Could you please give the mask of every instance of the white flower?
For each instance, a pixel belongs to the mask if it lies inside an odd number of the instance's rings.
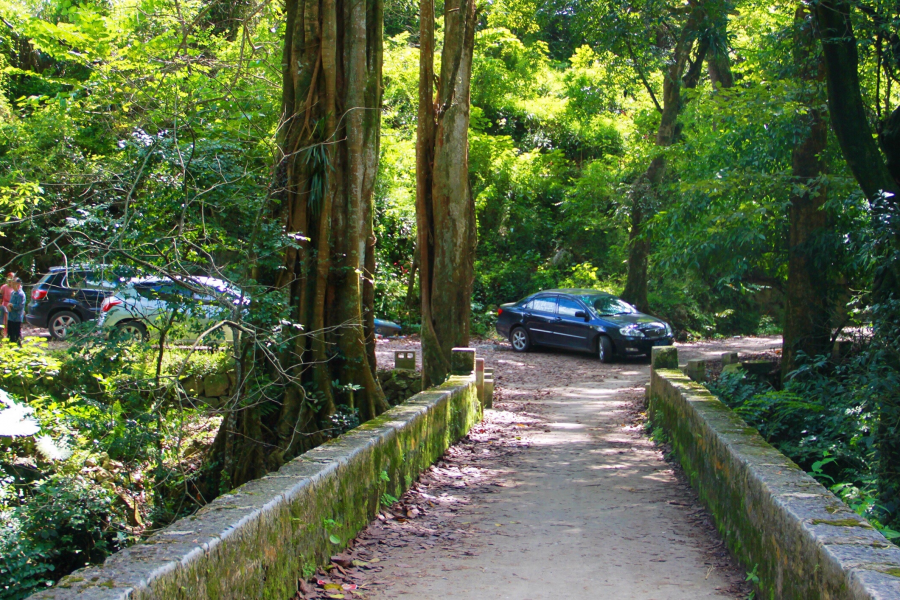
[[[65,460],[72,455],[72,450],[63,442],[54,440],[47,435],[36,438],[36,448],[41,455],[46,459],[50,461],[60,461]]]
[[[18,404],[14,402],[7,392],[0,390],[0,436],[6,436],[11,437],[35,435],[40,429],[40,424],[32,415],[33,411],[30,407]]]

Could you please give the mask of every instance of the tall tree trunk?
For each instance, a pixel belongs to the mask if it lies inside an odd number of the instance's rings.
[[[873,136],[862,97],[858,71],[858,52],[850,15],[850,3],[845,0],[821,0],[817,6],[817,14],[822,40],[831,122],[845,159],[867,198],[874,200],[880,198],[884,191],[895,195],[890,202],[895,203],[900,186],[892,176]],[[889,154],[887,159],[896,161],[898,156]],[[900,151],[897,147],[894,152]]]
[[[646,171],[638,179],[632,187],[631,226],[629,234],[629,251],[627,277],[622,297],[642,311],[648,311],[648,265],[651,246],[644,233],[644,223],[655,211],[659,203],[659,188],[666,175],[666,157],[661,151],[651,162]],[[665,148],[673,144],[678,136],[678,117],[682,107],[681,86],[694,87],[699,80],[699,69],[703,64],[708,45],[701,43],[689,73],[685,73],[698,31],[705,17],[703,2],[697,2],[693,7],[678,37],[663,83],[663,107],[655,141],[658,147]]]
[[[434,0],[420,0],[420,59],[419,104],[416,149],[417,181],[417,246],[420,253],[419,265],[422,318],[423,386],[441,384],[450,372],[450,355],[452,347],[467,346],[469,341],[471,292],[474,275],[475,229],[474,202],[470,192],[468,174],[468,139],[470,87],[476,16],[474,0],[446,0],[444,7],[444,32],[440,77],[434,81]]]
[[[823,49],[831,122],[843,155],[862,190],[873,206],[873,217],[876,230],[884,230],[885,224],[889,227],[881,248],[877,248],[880,264],[876,271],[873,289],[873,299],[881,314],[875,323],[877,333],[885,337],[894,369],[900,368],[900,361],[893,341],[896,316],[884,314],[900,297],[898,266],[892,258],[900,249],[897,227],[887,216],[896,211],[900,186],[887,165],[897,164],[900,153],[899,138],[882,136],[881,144],[888,160],[882,157],[868,121],[859,81],[857,43],[853,30],[849,2],[845,0],[820,0],[816,9]],[[878,453],[878,481],[880,502],[895,515],[900,502],[900,399],[885,393],[879,399],[879,422],[876,438]],[[895,518],[884,519],[885,524],[892,525]]]
[[[795,13],[794,60],[798,80],[806,87],[803,100],[809,110],[797,118],[801,137],[793,148],[792,159],[793,192],[790,199],[790,227],[788,253],[787,297],[783,335],[782,377],[797,368],[797,358],[799,351],[811,357],[829,353],[831,340],[831,282],[828,276],[831,260],[824,244],[817,244],[831,228],[830,220],[823,208],[827,198],[827,190],[821,178],[826,169],[823,156],[827,142],[827,124],[819,89],[824,77],[824,66],[817,50],[816,20],[804,3]]]
[[[721,43],[710,44],[710,48],[707,55],[707,70],[710,82],[715,88],[726,89],[733,87],[734,83],[734,78],[732,73],[730,60],[725,40],[726,36],[722,35],[723,40],[716,40]],[[723,17],[723,34],[725,21]]]
[[[280,158],[275,170],[281,189],[273,206],[275,217],[282,219],[285,232],[296,242],[285,249],[283,265],[274,278],[274,287],[289,292],[293,320],[303,328],[285,327],[286,348],[271,373],[283,392],[279,410],[239,409],[223,421],[230,429],[222,445],[232,455],[221,462],[232,465],[222,484],[239,485],[330,437],[330,418],[340,405],[358,409],[361,421],[368,420],[389,408],[374,372],[374,273],[373,192],[379,157],[382,84],[382,0],[286,0],[286,37],[283,52],[283,116],[278,139]],[[271,388],[264,397],[252,399],[257,403],[270,403]],[[268,359],[259,355],[255,364],[264,365]],[[266,461],[257,459],[262,448]]]

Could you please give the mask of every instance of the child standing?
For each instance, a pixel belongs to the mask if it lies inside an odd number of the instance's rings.
[[[26,301],[24,292],[22,290],[22,282],[20,278],[15,278],[11,285],[12,289],[7,307],[8,311],[8,339],[12,342],[22,346],[21,333],[21,328],[24,318]]]
[[[12,284],[16,277],[14,273],[9,272],[6,280],[2,286],[0,286],[0,322],[0,329],[0,337],[6,334],[7,330],[8,311],[7,307],[12,291]]]

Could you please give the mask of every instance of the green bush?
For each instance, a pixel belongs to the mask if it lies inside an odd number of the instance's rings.
[[[0,344],[0,388],[26,400],[37,395],[53,393],[57,390],[59,384],[58,379],[61,363],[58,355],[48,352],[48,346],[47,342],[33,343],[27,343],[20,347],[3,341]],[[34,338],[30,338],[28,342],[33,342]]]
[[[227,352],[188,354],[187,350],[167,349],[162,357],[159,381],[156,374],[158,350],[143,344],[123,345],[96,337],[87,337],[63,350],[50,352],[46,344],[29,341],[21,347],[0,343],[0,389],[10,390],[15,401],[30,408],[42,427],[38,435],[0,439],[0,574],[0,600],[23,598],[83,565],[99,561],[137,537],[146,525],[163,525],[198,508],[188,491],[196,488],[200,444],[209,443],[220,420],[197,409],[159,401],[166,386],[172,386],[179,371],[184,376],[221,372],[230,365]],[[143,499],[138,507],[135,498]]]
[[[122,520],[114,512],[115,494],[107,488],[95,485],[76,475],[54,474],[31,486],[17,490],[16,505],[3,511],[4,527],[0,528],[0,600],[12,600],[26,597],[33,592],[46,586],[62,575],[90,563],[100,561],[123,545],[127,538],[124,531],[124,522],[117,528],[116,521]]]

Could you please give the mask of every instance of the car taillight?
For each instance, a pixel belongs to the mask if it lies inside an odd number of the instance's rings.
[[[498,308],[497,315],[498,313],[498,316],[503,314],[503,310],[502,308]]]
[[[100,307],[102,312],[106,312],[110,310],[114,306],[122,304],[122,301],[116,298],[111,296],[104,299]]]
[[[44,289],[37,288],[33,290],[31,295],[33,300],[38,301],[43,300],[47,296],[48,290]]]

